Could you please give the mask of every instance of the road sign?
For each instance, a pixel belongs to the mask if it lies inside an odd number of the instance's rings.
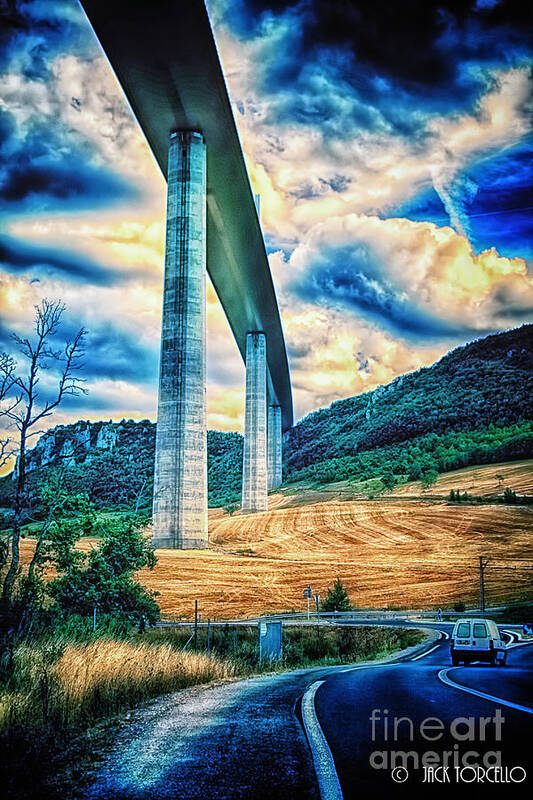
[[[533,635],[533,623],[525,623],[523,626],[523,635]]]

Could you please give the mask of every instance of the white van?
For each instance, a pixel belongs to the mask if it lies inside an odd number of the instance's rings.
[[[507,648],[501,637],[498,627],[494,621],[483,618],[462,618],[456,622],[452,633],[450,653],[453,666],[458,665],[461,660],[466,664],[475,661],[484,661],[496,666],[504,666],[507,658]]]

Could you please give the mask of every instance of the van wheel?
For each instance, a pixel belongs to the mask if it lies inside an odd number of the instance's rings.
[[[454,666],[458,666],[459,664],[459,659],[454,655],[451,656],[452,664]]]
[[[507,654],[505,651],[501,659],[497,661],[498,666],[502,667],[506,665],[507,661]]]

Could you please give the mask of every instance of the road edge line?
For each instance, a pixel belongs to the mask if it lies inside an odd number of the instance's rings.
[[[303,723],[313,757],[314,767],[318,782],[321,800],[343,800],[343,795],[332,754],[317,717],[315,706],[315,696],[318,689],[325,681],[319,680],[310,685],[303,695],[301,707]]]
[[[448,673],[451,669],[455,669],[458,667],[447,667],[439,671],[437,676],[443,683],[451,687],[490,701],[527,713],[533,714],[533,708],[521,705],[513,702],[457,683],[449,677]]]
[[[439,643],[437,643],[431,648],[417,655],[410,659],[411,662],[417,661],[433,652],[439,647]]]

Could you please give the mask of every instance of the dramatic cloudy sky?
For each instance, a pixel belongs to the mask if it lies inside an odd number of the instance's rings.
[[[289,353],[297,417],[341,397],[363,392],[437,359],[451,347],[533,318],[532,239],[532,35],[524,0],[400,0],[300,0],[208,0],[209,10],[253,187],[261,196],[262,221]],[[155,417],[163,256],[165,183],[76,0],[0,1],[0,345],[6,345],[8,331],[27,332],[34,305],[43,297],[62,298],[68,307],[68,327],[84,324],[90,331],[87,367],[89,395],[63,408],[52,420]],[[244,368],[212,288],[208,289],[209,427],[242,430]]]

